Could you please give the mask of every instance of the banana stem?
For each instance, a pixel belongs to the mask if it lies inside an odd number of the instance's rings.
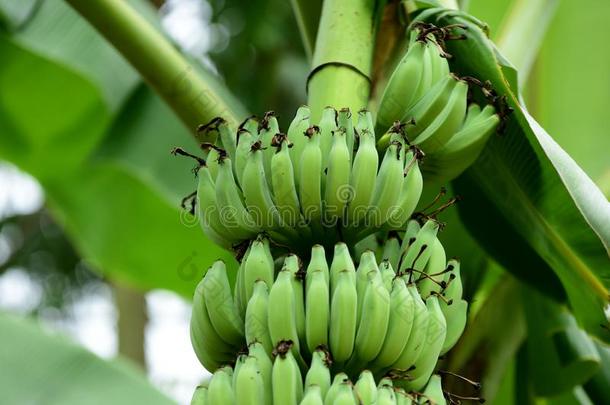
[[[311,111],[312,122],[318,122],[324,107],[330,105],[336,108],[349,107],[351,111],[355,112],[367,106],[370,93],[371,69],[377,23],[385,2],[369,0],[324,0],[314,52],[312,70],[308,79],[308,101]]]
[[[199,124],[205,123],[217,116],[221,116],[231,124],[237,125],[236,113],[225,101],[219,97],[211,85],[199,75],[195,66],[188,61],[162,34],[131,7],[127,1],[121,0],[65,0],[87,20],[124,56],[174,111],[187,127],[196,135],[196,129]]]

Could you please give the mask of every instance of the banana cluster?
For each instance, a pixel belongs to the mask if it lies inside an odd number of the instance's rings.
[[[248,352],[239,356],[234,367],[224,366],[215,371],[207,385],[197,387],[190,405],[222,405],[226,404],[249,405],[277,404],[286,405],[298,404],[305,405],[393,405],[428,404],[445,405],[446,401],[441,384],[441,378],[437,374],[431,377],[421,392],[410,392],[395,384],[395,380],[385,377],[376,382],[373,373],[368,370],[361,371],[353,383],[347,374],[341,372],[332,377],[331,370],[332,358],[321,346],[312,353],[312,360],[307,370],[303,371],[291,351],[292,341],[280,341],[272,356],[268,355],[260,343],[254,342],[248,348]]]
[[[285,256],[277,272],[267,238],[259,237],[251,243],[242,260],[232,294],[223,261],[215,262],[198,286],[194,297],[191,324],[192,344],[201,363],[210,371],[233,361],[237,352],[256,342],[269,357],[282,341],[291,341],[291,355],[302,371],[319,346],[328,348],[334,363],[333,370],[355,377],[366,368],[379,377],[391,375],[408,391],[417,391],[423,388],[432,374],[439,357],[454,345],[465,327],[467,304],[462,298],[459,262],[453,259],[448,261],[442,245],[436,236],[440,225],[434,220],[429,220],[421,226],[416,220],[410,220],[401,241],[396,235],[383,246],[381,258],[366,250],[355,264],[345,243],[335,244],[331,260],[327,261],[327,251],[320,245],[313,246],[309,262],[305,266],[295,254]]]
[[[201,129],[218,139],[214,145],[205,144],[209,152],[198,170],[199,184],[197,194],[200,220],[205,234],[216,243],[229,248],[251,239],[260,233],[267,233],[275,244],[306,257],[309,246],[318,243],[330,248],[340,240],[350,244],[381,229],[402,229],[415,209],[421,194],[423,182],[419,166],[419,152],[407,143],[403,125],[392,126],[385,135],[385,152],[380,155],[377,149],[372,116],[368,111],[359,111],[355,127],[349,110],[326,108],[318,125],[311,124],[309,108],[300,107],[286,134],[280,133],[276,117],[270,112],[259,122],[253,117],[246,120],[235,135],[222,119],[216,119]]]
[[[390,135],[386,133],[396,119],[410,124],[406,131],[411,144],[422,150],[426,157],[422,167],[426,181],[446,182],[456,177],[475,161],[489,137],[498,127],[500,119],[492,105],[487,105],[483,109],[477,104],[468,105],[469,84],[483,85],[480,81],[469,78],[462,79],[450,72],[446,54],[438,43],[447,35],[445,30],[429,25],[424,24],[418,26],[412,31],[408,50],[393,72],[386,86],[380,101],[376,119],[376,132],[383,135],[378,141],[378,147],[384,150],[390,140]]]

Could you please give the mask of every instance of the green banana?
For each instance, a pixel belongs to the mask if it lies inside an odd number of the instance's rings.
[[[429,320],[426,335],[425,346],[419,357],[415,361],[413,370],[409,372],[410,379],[401,381],[404,388],[413,391],[419,391],[424,387],[432,374],[443,346],[446,336],[447,328],[445,319],[440,307],[439,300],[436,296],[429,296],[426,301],[426,305],[429,316]]]
[[[439,239],[436,237],[432,244],[430,257],[422,274],[418,275],[415,275],[420,293],[425,298],[433,293],[439,293],[442,287],[445,274],[443,274],[446,263],[446,256],[445,251]]]
[[[357,271],[356,272],[356,287],[358,298],[358,305],[357,324],[361,322],[363,303],[366,289],[369,284],[369,273],[373,273],[376,275],[380,276],[379,270],[374,252],[370,250],[366,250],[361,256]]]
[[[273,140],[278,152],[272,155],[271,164],[271,177],[274,200],[282,222],[287,227],[295,227],[299,226],[300,229],[308,229],[302,227],[301,209],[296,187],[295,178],[296,180],[295,169],[289,151],[289,143],[286,136],[279,135]]]
[[[341,220],[344,216],[346,207],[350,203],[352,196],[352,190],[350,184],[351,158],[346,138],[347,138],[346,130],[343,128],[333,131],[332,144],[328,155],[328,160],[326,172],[325,205],[324,219],[327,226],[343,226]]]
[[[305,314],[306,336],[307,347],[312,354],[319,345],[328,345],[328,329],[330,314],[330,305],[328,276],[322,270],[316,270],[307,274],[306,287],[306,310]]]
[[[323,169],[322,153],[320,147],[320,134],[317,127],[310,127],[306,132],[307,140],[302,153],[300,161],[299,194],[301,205],[301,210],[306,222],[311,224],[314,229],[321,222],[322,208],[322,178],[321,174]]]
[[[235,154],[234,167],[235,178],[241,186],[243,184],[242,177],[248,156],[251,150],[252,146],[257,139],[256,132],[251,132],[244,129],[240,129],[237,133],[237,141]]]
[[[338,276],[341,271],[345,271],[348,273],[348,277],[352,277],[352,280],[355,286],[356,276],[356,270],[348,248],[346,244],[342,242],[335,244],[333,257],[330,269],[330,286],[331,292],[330,296],[332,297],[336,288],[338,280]]]
[[[391,368],[401,371],[407,371],[415,362],[419,357],[426,344],[425,342],[429,319],[429,314],[426,305],[421,298],[415,284],[411,284],[406,287],[413,298],[414,306],[414,314],[413,325],[406,344],[399,357]]]
[[[398,269],[398,265],[401,252],[401,245],[400,241],[398,237],[395,233],[391,233],[387,238],[384,244],[383,248],[382,257],[382,261],[387,261],[393,269]]]
[[[306,343],[305,312],[304,285],[303,280],[304,274],[301,270],[301,264],[299,259],[295,254],[290,254],[286,256],[284,263],[284,269],[286,269],[292,274],[291,281],[293,288],[295,311],[295,320],[299,342]]]
[[[445,317],[447,324],[447,335],[441,351],[441,356],[448,351],[455,345],[461,336],[465,328],[467,320],[468,304],[462,297],[462,286],[460,274],[460,264],[457,260],[453,259],[449,261],[447,268],[451,270],[445,279],[447,286],[442,294],[446,297],[446,300],[440,302],[441,309]]]
[[[355,137],[355,133],[353,125],[352,114],[348,108],[343,108],[339,110],[337,119],[339,128],[343,128],[346,136],[346,141],[350,156],[350,162],[353,158],[354,144]]]
[[[208,388],[203,386],[198,386],[195,390],[191,399],[190,405],[205,405],[209,404],[207,392],[208,392]]]
[[[215,371],[212,379],[209,384],[207,397],[210,404],[235,404],[235,395],[232,386],[233,372],[231,368],[226,366]]]
[[[253,243],[250,243],[247,248],[245,253],[240,263],[236,276],[235,280],[234,293],[234,301],[239,313],[245,318],[246,309],[248,304],[248,300],[246,290],[245,273],[246,275],[245,265],[251,249]]]
[[[262,280],[257,280],[254,285],[253,293],[248,303],[245,315],[245,330],[246,340],[248,344],[260,343],[264,348],[267,354],[270,355],[273,349],[273,346],[269,332],[268,322],[269,302],[269,296],[267,284]]]
[[[341,384],[349,383],[349,378],[346,373],[341,372],[336,374],[324,400],[324,405],[331,405],[335,404],[335,400],[337,396],[341,390]]]
[[[378,228],[385,223],[396,206],[401,191],[404,178],[403,174],[404,162],[401,152],[402,146],[399,142],[393,141],[386,150],[385,155],[380,167],[376,180],[371,199],[371,208],[367,214],[367,228]],[[366,236],[360,232],[359,236]],[[369,230],[364,232],[370,233]]]
[[[322,155],[322,170],[325,171],[328,167],[329,159],[329,155],[333,141],[333,135],[337,130],[337,112],[334,108],[329,106],[323,109],[321,118],[319,123],[320,137],[320,147]],[[325,182],[323,175],[322,179],[323,187]]]
[[[329,276],[330,278],[328,264],[326,259],[326,255],[324,247],[320,245],[314,245],[311,250],[310,261],[306,271],[306,283],[308,283],[309,275],[318,270],[322,271],[322,272],[327,283],[330,283]]]
[[[301,106],[297,111],[295,117],[291,123],[287,132],[288,140],[292,143],[292,147],[290,150],[290,156],[293,163],[294,161],[294,180],[295,178],[297,189],[299,186],[301,165],[300,164],[306,143],[307,143],[307,138],[305,134],[310,127],[310,109],[306,106]]]
[[[440,224],[435,219],[429,219],[421,228],[417,233],[414,240],[409,244],[404,255],[402,256],[399,270],[400,274],[409,273],[410,277],[409,281],[417,279],[425,267],[431,255],[432,246],[436,238]],[[411,240],[411,238],[407,241],[405,237],[402,244]]]
[[[372,373],[368,370],[363,370],[360,374],[354,386],[354,390],[362,405],[373,405],[377,403],[378,393],[376,384]]]
[[[259,140],[260,140],[264,156],[263,163],[264,161],[264,172],[269,188],[271,188],[272,174],[271,167],[272,157],[274,153],[273,147],[273,140],[279,132],[280,134],[279,125],[274,112],[269,110],[264,116],[260,123],[259,130]]]
[[[266,351],[266,348],[259,342],[253,342],[248,347],[248,352],[250,356],[256,359],[259,373],[262,379],[263,395],[264,400],[260,403],[267,404],[272,404],[272,395],[273,391],[272,386],[272,373],[273,363],[270,357],[270,353]]]
[[[309,385],[305,390],[303,398],[299,405],[323,405],[324,403],[323,396],[321,392],[320,387],[316,385]]]
[[[405,175],[399,197],[395,208],[390,214],[387,225],[391,229],[403,230],[405,224],[414,212],[423,190],[423,177],[419,167],[418,154],[411,151],[406,156],[406,162]]]
[[[239,347],[245,343],[244,338],[244,327],[243,322],[234,304],[225,265],[223,261],[216,261],[207,272],[202,281],[202,291],[211,323],[218,334],[221,338],[232,345]]]
[[[379,268],[382,280],[384,285],[388,291],[392,291],[392,284],[396,274],[389,261],[384,260],[379,264]]]
[[[358,147],[353,161],[352,174],[350,183],[353,193],[353,197],[348,206],[348,217],[352,225],[357,226],[362,222],[370,208],[371,198],[371,191],[374,187],[376,182],[379,156],[375,146],[375,135],[371,127],[370,120],[370,113],[366,112],[360,112],[358,123],[356,130],[358,135]]]
[[[413,326],[415,315],[415,301],[402,278],[397,277],[393,279],[392,288],[390,295],[390,315],[386,337],[384,341],[380,352],[373,363],[378,368],[384,368],[392,366],[398,360],[406,346]]]
[[[293,341],[292,347],[297,353],[300,349],[299,344],[299,338],[297,330],[296,312],[296,308],[294,288],[292,282],[293,274],[288,269],[284,268],[278,275],[270,290],[268,308],[268,328],[273,347],[277,346],[280,341]]]
[[[348,360],[352,354],[354,346],[357,322],[357,293],[354,279],[349,270],[342,270],[337,274],[336,281],[336,286],[332,295],[331,306],[329,337],[330,350],[336,363],[342,363]]]
[[[387,378],[383,378],[378,387],[378,396],[377,400],[376,405],[392,405],[396,404],[396,398],[393,387],[392,381]]]
[[[225,248],[230,249],[234,243],[238,242],[241,238],[241,234],[232,232],[224,226],[221,220],[220,213],[216,203],[215,183],[207,166],[203,165],[198,170],[197,206],[200,224],[205,235],[214,242]]]
[[[249,300],[253,292],[255,282],[261,280],[265,282],[267,286],[271,286],[274,279],[274,263],[270,248],[270,242],[268,238],[259,235],[255,240],[251,242],[249,254],[243,260],[244,266],[239,270],[243,271],[243,278],[246,296],[246,300]]]
[[[240,368],[236,376],[234,389],[235,393],[235,405],[248,405],[271,404],[265,401],[265,387],[258,364],[257,358],[248,355]]]
[[[328,352],[320,346],[317,350],[312,351],[312,358],[310,367],[306,375],[305,382],[305,386],[306,392],[309,387],[313,386],[318,387],[321,397],[325,398],[331,384],[331,376],[329,367],[330,365],[330,356]]]
[[[298,404],[302,397],[303,391],[303,385],[299,367],[293,355],[292,342],[288,341],[280,341],[276,349],[277,353],[273,365],[272,372],[273,404],[279,404],[294,405]]]
[[[428,401],[433,404],[440,405],[446,405],[446,401],[444,395],[441,383],[441,377],[435,374],[431,376],[423,392],[422,391],[422,396]]]
[[[338,405],[358,405],[356,398],[352,389],[351,382],[347,381],[340,384],[338,387],[333,404]]]

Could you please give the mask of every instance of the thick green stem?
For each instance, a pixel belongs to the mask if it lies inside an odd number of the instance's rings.
[[[209,121],[216,116],[221,116],[234,125],[238,122],[235,113],[229,105],[216,94],[211,85],[198,74],[197,69],[182,56],[167,39],[140,15],[124,0],[66,0],[70,5],[94,26],[139,72],[143,77],[166,101],[189,129],[195,133],[198,125]]]
[[[353,111],[357,111],[367,106],[370,92],[370,82],[377,18],[383,1],[363,0],[325,0],[319,25],[311,73],[308,82],[308,101],[314,122],[319,120],[323,108],[328,105],[338,108],[348,107]]]

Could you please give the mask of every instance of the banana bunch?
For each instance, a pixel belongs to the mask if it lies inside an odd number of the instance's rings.
[[[228,249],[265,232],[275,244],[305,257],[310,246],[317,243],[330,248],[338,241],[353,243],[381,229],[401,229],[414,211],[422,191],[422,175],[419,168],[420,153],[407,143],[403,125],[393,125],[385,136],[387,146],[381,157],[377,149],[372,116],[368,111],[359,111],[355,127],[349,110],[326,107],[318,126],[310,122],[308,107],[300,107],[286,134],[280,133],[276,117],[270,112],[258,123],[254,117],[245,120],[235,135],[220,117],[200,128],[216,138],[216,144],[204,144],[207,154],[197,171],[199,181],[197,193],[198,212],[204,232],[211,240]]]
[[[408,50],[392,74],[381,97],[376,119],[376,134],[384,134],[378,141],[378,149],[385,150],[391,140],[391,134],[385,132],[396,119],[408,123],[407,135],[410,143],[420,149],[426,156],[422,169],[426,181],[446,182],[456,177],[475,161],[489,137],[497,129],[500,119],[491,104],[483,107],[473,103],[468,107],[469,84],[483,85],[480,81],[469,78],[460,78],[450,72],[446,54],[439,44],[446,33],[443,29],[424,24],[418,26],[412,31]]]
[[[393,375],[400,380],[395,383],[410,391],[422,389],[435,369],[438,358],[454,345],[465,327],[467,304],[462,298],[462,289],[458,261],[453,259],[448,262],[442,245],[436,236],[440,225],[434,220],[429,220],[421,226],[416,220],[410,220],[401,242],[396,233],[381,249],[382,257],[378,258],[373,251],[365,251],[355,264],[345,243],[336,243],[330,262],[323,246],[315,245],[311,250],[310,259],[306,266],[295,254],[285,255],[280,269],[276,272],[267,237],[260,236],[251,243],[244,256],[236,277],[234,298],[231,293],[224,264],[218,261],[211,267],[197,288],[194,299],[191,326],[192,343],[203,366],[212,371],[233,360],[234,354],[249,344],[258,343],[269,357],[282,341],[291,341],[291,356],[302,371],[306,370],[306,364],[319,347],[329,347],[336,369],[355,377],[363,369],[371,370],[376,376]]]
[[[391,378],[381,378],[377,384],[372,373],[367,370],[361,371],[353,384],[346,373],[340,372],[333,377],[330,370],[332,359],[328,352],[321,346],[312,353],[312,359],[307,371],[303,373],[291,350],[292,341],[280,341],[272,356],[268,356],[261,344],[255,341],[248,348],[248,352],[239,356],[234,367],[224,366],[216,370],[207,386],[198,386],[193,395],[191,405],[258,405],[265,404],[298,405],[373,405],[446,404],[440,376],[434,374],[420,392],[409,392],[395,385]]]
[[[426,155],[425,164],[421,166],[427,181],[439,183],[454,179],[469,167],[478,157],[490,136],[496,131],[500,122],[500,118],[491,104],[482,108],[477,104],[471,104],[468,109],[466,117],[457,133],[440,149]]]

